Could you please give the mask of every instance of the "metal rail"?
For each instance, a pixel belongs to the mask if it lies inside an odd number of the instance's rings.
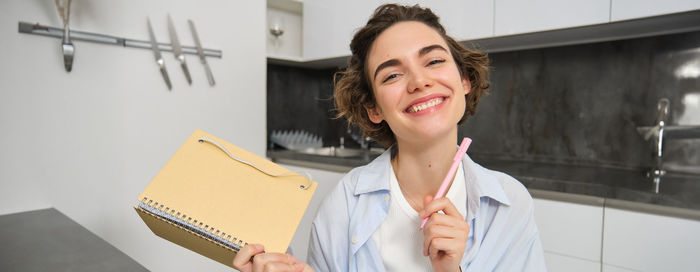
[[[105,44],[118,45],[126,47],[138,48],[152,50],[150,41],[146,41],[123,38],[107,35],[71,30],[70,33],[71,40],[76,40],[99,43]],[[24,22],[19,22],[18,28],[18,32],[23,33],[51,37],[62,39],[64,35],[64,29],[37,24],[33,24]],[[222,50],[206,49],[204,47],[203,52],[205,56],[212,57],[222,58]],[[197,49],[192,46],[182,46],[181,49],[184,54],[198,55]],[[164,51],[173,52],[171,44],[158,43],[159,51]]]

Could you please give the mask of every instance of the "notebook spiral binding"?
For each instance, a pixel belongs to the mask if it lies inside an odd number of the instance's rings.
[[[206,239],[232,251],[237,252],[241,250],[243,246],[248,245],[246,243],[236,237],[221,231],[198,220],[181,213],[164,205],[144,197],[142,201],[138,201],[137,206],[141,209],[155,216],[192,232]]]

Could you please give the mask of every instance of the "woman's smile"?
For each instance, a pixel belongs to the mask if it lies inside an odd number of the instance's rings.
[[[404,112],[411,114],[415,116],[417,115],[421,115],[433,112],[438,110],[442,107],[443,103],[448,97],[441,95],[431,95],[426,97],[418,99],[411,104]]]

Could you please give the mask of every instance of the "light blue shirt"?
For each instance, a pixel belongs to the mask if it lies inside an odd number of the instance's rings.
[[[542,247],[533,213],[533,201],[525,187],[515,179],[503,173],[484,168],[465,156],[462,162],[467,193],[467,203],[463,203],[467,208],[466,220],[471,228],[461,265],[462,271],[546,271]],[[317,271],[385,271],[381,256],[371,237],[386,217],[390,202],[390,150],[388,150],[367,165],[353,169],[346,175],[323,201],[312,224],[311,235],[307,262]]]

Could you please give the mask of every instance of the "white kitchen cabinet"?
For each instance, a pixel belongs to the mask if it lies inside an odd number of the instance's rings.
[[[556,254],[548,252],[545,252],[544,255],[546,265],[548,271],[557,272],[557,271],[576,272],[601,272],[601,266],[600,262],[591,261],[573,257]]]
[[[602,244],[603,213],[602,198],[600,198],[599,204],[593,205],[579,204],[543,199],[534,198],[535,212],[535,217],[544,251],[550,253],[577,258],[598,264],[598,272],[600,269],[600,260]],[[559,263],[573,262],[558,257],[557,260],[565,260],[554,262]]]
[[[355,30],[365,24],[371,13],[381,2],[376,0],[364,1],[317,0],[305,0],[303,8],[303,59],[308,60],[330,58],[350,55],[349,45]]]
[[[604,264],[602,267],[602,272],[637,272],[637,270],[633,270],[610,265]]]
[[[303,57],[306,61],[346,56],[350,55],[349,44],[356,30],[364,26],[376,8],[387,1],[372,0],[368,1],[314,0],[305,0],[303,10]],[[440,18],[441,22],[449,34],[458,40],[462,40],[489,37],[493,35],[493,0],[452,0],[434,1],[422,0],[420,1],[397,1],[401,4],[418,4],[432,9]]]
[[[419,1],[402,1],[405,3],[417,3],[424,7],[428,7],[440,17],[441,24],[445,27],[448,34],[449,35],[459,41],[483,38],[487,38],[493,36],[494,0],[448,0],[438,1],[423,0]]]
[[[612,208],[605,208],[603,248],[603,264],[639,271],[697,271],[700,266],[700,221],[624,210]]]
[[[611,21],[617,21],[640,18],[659,15],[681,12],[700,9],[700,1],[696,0],[667,0],[663,1],[653,0],[611,0]]]
[[[267,48],[267,57],[296,60],[300,60],[302,56],[302,17],[300,13],[268,6],[267,11],[267,27],[266,32],[267,42],[266,40]],[[276,38],[269,30],[276,26],[285,32]]]
[[[581,26],[604,23],[608,23],[610,14],[610,0],[572,0],[568,1],[552,0],[533,0],[529,1],[511,0],[495,0],[495,36],[500,36],[550,30]]]

